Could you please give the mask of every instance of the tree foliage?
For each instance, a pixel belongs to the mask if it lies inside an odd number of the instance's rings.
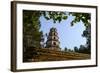
[[[40,26],[40,20],[39,22],[40,13],[37,11],[38,12],[34,11],[28,11],[24,10],[23,13],[23,36],[24,46],[31,47],[29,46],[40,47],[40,44],[42,32],[40,30],[39,32]],[[31,46],[31,44],[32,44],[32,45]]]
[[[82,13],[68,12],[62,12],[48,11],[41,11],[41,14],[48,20],[53,19],[54,23],[59,22],[59,24],[62,20],[66,20],[70,14],[71,15],[75,17],[72,21],[71,24],[72,27],[75,23],[82,21],[84,23],[84,27],[85,25],[86,27],[90,25],[91,23],[90,24],[91,18],[91,14],[89,13]]]
[[[91,14],[89,13],[74,13],[70,12],[69,14],[72,14],[70,15],[75,16],[74,20],[71,22],[71,26],[75,25],[73,24],[81,21],[85,24],[83,25],[86,26],[86,27],[90,25],[91,23],[90,22],[91,18]]]
[[[86,38],[87,39],[86,44],[87,51],[90,55],[91,53],[91,25],[89,25],[83,32],[82,36]]]
[[[54,23],[59,22],[59,24],[62,20],[66,20],[68,16],[67,16],[66,12],[61,12],[57,11],[59,12],[55,11],[41,11],[41,15],[42,15],[48,20],[53,19],[53,21]]]
[[[74,47],[74,52],[82,53],[89,54],[90,54],[90,50],[91,52],[90,48],[87,47],[83,45],[80,45],[80,48]]]
[[[64,50],[66,53],[68,50],[66,46]]]
[[[78,52],[79,51],[77,47],[75,45],[74,50],[76,52]]]
[[[83,53],[90,54],[90,50],[91,52],[90,48],[85,47],[84,45],[80,45],[79,52],[79,53]]]

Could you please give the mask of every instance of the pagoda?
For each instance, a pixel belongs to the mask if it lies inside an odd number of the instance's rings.
[[[60,49],[59,44],[60,44],[58,35],[57,30],[56,28],[52,27],[50,30],[49,35],[48,33],[46,44],[46,48],[49,48],[50,49],[59,51]]]

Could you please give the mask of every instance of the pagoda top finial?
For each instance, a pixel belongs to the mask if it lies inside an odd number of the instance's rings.
[[[53,27],[49,30],[52,31],[56,31],[58,30],[54,27]]]

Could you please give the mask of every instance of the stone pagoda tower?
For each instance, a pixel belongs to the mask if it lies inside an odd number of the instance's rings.
[[[57,30],[57,29],[52,27],[50,30],[50,31],[47,37],[46,48],[49,48],[50,49],[59,51],[60,49],[59,44],[60,44],[58,35]]]

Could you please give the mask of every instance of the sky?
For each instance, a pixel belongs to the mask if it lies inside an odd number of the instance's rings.
[[[50,28],[55,27],[57,30],[60,43],[60,47],[62,50],[66,47],[69,49],[73,49],[75,46],[79,48],[81,44],[82,45],[85,45],[86,43],[86,38],[85,38],[81,36],[84,30],[85,30],[85,26],[83,25],[82,21],[81,21],[77,23],[73,26],[71,26],[71,22],[74,18],[74,17],[70,15],[70,17],[69,15],[67,20],[63,20],[59,23],[60,22],[56,23],[53,23],[53,22],[52,18],[51,20],[47,20],[42,16],[41,15],[40,20],[41,26],[40,31],[43,31],[43,34],[47,34],[46,33],[48,34],[50,30]],[[46,42],[46,39],[45,40]]]

